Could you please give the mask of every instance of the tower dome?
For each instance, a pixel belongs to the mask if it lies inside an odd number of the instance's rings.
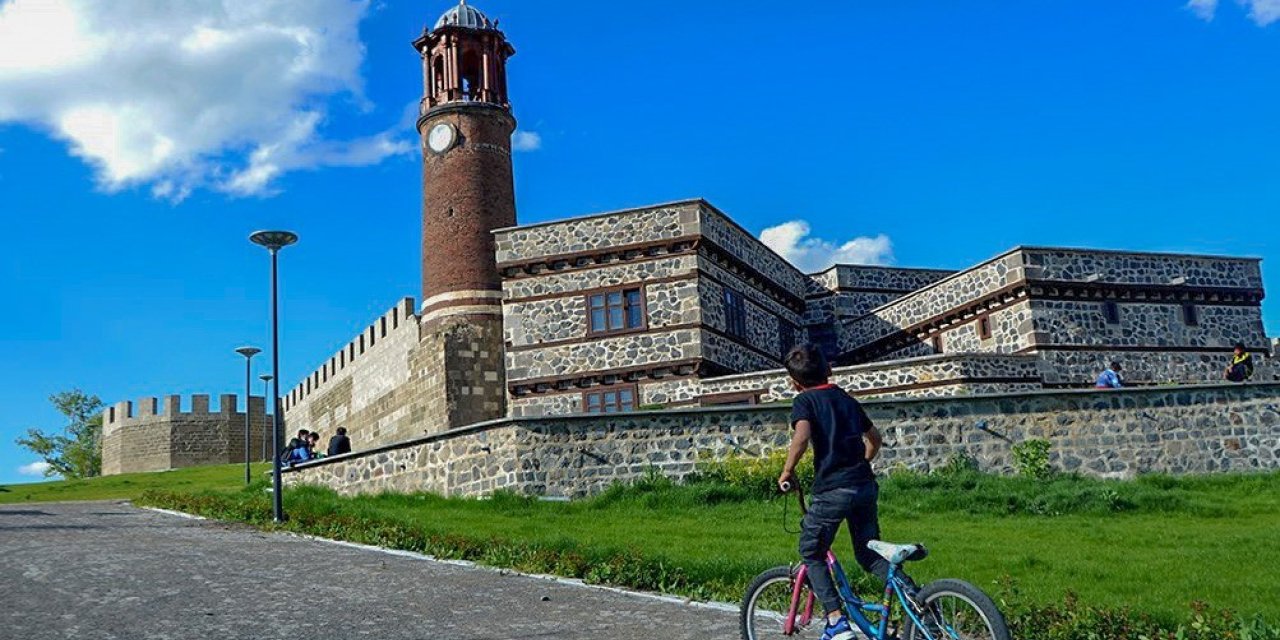
[[[466,0],[460,0],[459,4],[443,13],[434,26],[433,30],[448,26],[482,30],[496,30],[496,25],[479,10],[466,4]]]

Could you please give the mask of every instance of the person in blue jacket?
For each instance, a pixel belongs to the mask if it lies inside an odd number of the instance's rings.
[[[1119,362],[1111,362],[1107,368],[1098,376],[1095,386],[1100,389],[1114,389],[1123,387],[1123,383],[1119,374],[1122,369]]]

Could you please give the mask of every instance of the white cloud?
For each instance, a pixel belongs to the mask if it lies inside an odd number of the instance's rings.
[[[810,273],[825,269],[836,263],[880,265],[893,263],[892,244],[889,238],[882,234],[872,237],[857,237],[839,244],[823,239],[809,236],[811,229],[807,221],[795,220],[762,230],[760,237],[761,241],[801,270]]]
[[[45,477],[45,473],[50,467],[49,463],[42,461],[37,461],[19,467],[18,473],[22,475],[28,476]]]
[[[147,184],[157,197],[179,200],[197,188],[210,188],[241,195],[270,193],[272,180],[291,170],[373,164],[393,155],[413,153],[417,146],[394,130],[352,140],[330,140],[323,133],[328,101],[340,96],[357,108],[368,110],[359,69],[365,52],[357,29],[368,8],[368,0],[187,0],[177,3],[148,0],[0,0],[0,122],[21,122],[42,128],[69,144],[71,152],[95,167],[97,179],[107,191]]]
[[[541,148],[542,141],[540,136],[537,132],[517,130],[513,135],[512,140],[512,147],[514,151],[534,151]]]
[[[1259,26],[1266,26],[1280,20],[1280,0],[1237,0],[1237,3],[1248,10],[1248,17]],[[1210,21],[1214,18],[1219,4],[1219,0],[1187,0],[1186,8],[1194,13],[1203,20]]]
[[[1194,13],[1200,18],[1206,21],[1211,21],[1216,12],[1218,0],[1188,0],[1186,8]]]

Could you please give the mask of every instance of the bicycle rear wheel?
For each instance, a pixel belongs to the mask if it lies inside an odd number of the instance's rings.
[[[918,628],[907,618],[905,639],[910,640],[923,640],[930,638],[937,640],[1012,640],[1005,621],[992,599],[974,585],[960,580],[944,579],[930,583],[920,590],[916,598],[921,607],[920,613],[924,629]]]
[[[816,639],[822,635],[825,623],[820,604],[814,603],[810,618],[806,620],[804,615],[810,592],[807,584],[802,588],[795,629],[791,635],[783,635],[784,623],[789,610],[793,593],[793,570],[787,566],[780,566],[766,571],[757,576],[748,587],[741,606],[740,615],[742,640],[770,640],[783,638]]]

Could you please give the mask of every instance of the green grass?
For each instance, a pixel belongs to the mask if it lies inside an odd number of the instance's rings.
[[[1109,607],[1129,607],[1169,621],[1185,617],[1193,600],[1280,621],[1280,547],[1269,543],[1280,529],[1280,473],[1261,475],[1173,479],[1161,476],[1135,482],[1104,482],[1071,477],[1042,483],[1024,479],[962,474],[951,478],[899,476],[884,480],[881,521],[885,539],[926,542],[933,552],[929,559],[910,568],[919,578],[962,577],[994,593],[1005,575],[1014,579],[1019,600],[1030,605],[1060,604],[1069,590],[1084,603]],[[570,503],[550,503],[504,495],[491,500],[446,499],[424,494],[343,498],[318,488],[290,491],[285,504],[300,528],[323,522],[332,515],[343,517],[346,529],[380,522],[397,530],[524,544],[578,554],[643,556],[682,570],[700,595],[733,600],[756,571],[795,560],[796,535],[783,530],[783,502],[754,499],[749,491],[717,484],[656,485],[616,488],[594,499]],[[245,509],[258,509],[265,523],[267,500],[258,492],[235,496]],[[852,564],[849,539],[840,537],[836,552]],[[794,531],[796,510],[791,507],[789,527]]]
[[[236,490],[244,486],[244,464],[196,467],[162,472],[123,474],[86,479],[0,485],[0,504],[11,503],[53,501],[75,501],[137,498],[144,490],[153,489],[185,491],[208,490]],[[253,478],[260,478],[269,468],[270,464],[255,464],[251,466]]]
[[[927,542],[932,556],[909,568],[920,579],[962,577],[1022,608],[1063,603],[1071,591],[1081,604],[1113,609],[1130,608],[1170,623],[1187,622],[1193,600],[1280,622],[1280,547],[1272,543],[1280,529],[1280,473],[1188,477],[1146,476],[1135,481],[1103,481],[1069,476],[1043,481],[964,472],[929,476],[898,474],[882,479],[881,522],[886,540]],[[340,497],[326,490],[304,488],[287,493],[288,529],[411,549],[533,571],[550,571],[591,580],[734,601],[755,572],[795,560],[796,535],[783,530],[783,500],[762,498],[757,486],[709,481],[680,486],[654,479],[628,487],[616,487],[595,498],[569,503],[544,502],[504,494],[489,500],[447,499],[425,494]],[[0,502],[140,497],[142,489],[155,489],[143,501],[271,527],[269,501],[263,480],[242,491],[242,467],[233,465],[71,482],[0,486]],[[848,538],[837,541],[836,552],[853,565]],[[788,528],[795,530],[797,512],[790,506]]]

